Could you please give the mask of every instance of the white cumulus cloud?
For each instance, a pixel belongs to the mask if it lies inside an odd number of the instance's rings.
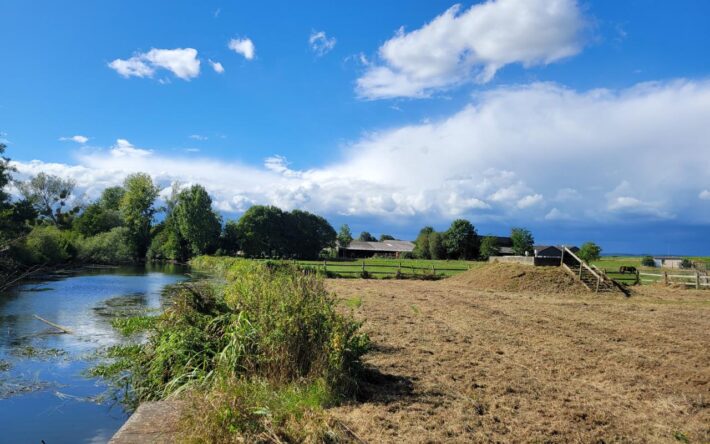
[[[380,63],[372,64],[357,81],[357,92],[362,98],[373,99],[401,97],[424,97],[435,91],[470,81],[489,82],[498,70],[508,64],[517,63],[529,66],[551,63],[576,54],[581,50],[580,34],[585,22],[575,0],[491,0],[462,11],[460,5],[455,5],[421,28],[406,33],[402,27],[394,37],[383,44],[378,51]]]
[[[710,200],[710,190],[707,190],[707,189],[700,192],[698,197],[701,199],[706,200]]]
[[[699,156],[710,137],[710,80],[676,81],[640,84],[620,91],[604,90],[577,91],[557,85],[541,83],[512,87],[501,87],[478,95],[471,103],[443,119],[373,131],[343,146],[341,155],[332,163],[296,169],[282,156],[269,157],[259,166],[194,155],[182,157],[137,147],[122,138],[107,149],[90,153],[80,152],[73,163],[14,162],[21,176],[43,171],[74,178],[83,192],[96,197],[103,187],[119,183],[131,172],[146,171],[165,188],[173,181],[203,184],[212,194],[219,210],[239,212],[254,203],[305,209],[326,215],[354,215],[391,220],[426,222],[465,216],[475,222],[498,221],[523,224],[531,220],[583,221],[587,223],[614,223],[634,219],[653,220],[677,218],[690,223],[710,223],[710,207],[697,205],[698,197],[705,198],[710,176],[710,156]]]
[[[196,49],[192,48],[160,49],[154,48],[145,53],[139,53],[128,59],[115,59],[107,65],[116,71],[123,77],[152,77],[158,69],[165,69],[172,72],[176,76],[184,80],[189,80],[198,76],[200,72],[200,61],[197,57],[198,53]]]
[[[209,59],[208,61],[212,67],[215,72],[220,73],[218,74],[224,73],[225,70],[223,66],[220,62],[216,62]]]
[[[73,141],[77,143],[83,144],[87,142],[89,139],[88,137],[81,135],[74,135],[76,136],[66,137],[60,137],[59,140],[62,141]]]
[[[321,56],[325,55],[329,52],[335,47],[336,43],[336,39],[333,37],[328,37],[324,31],[312,31],[312,32],[309,38],[309,45],[311,49],[316,55]]]
[[[252,40],[248,38],[238,39],[235,38],[230,40],[228,44],[228,48],[243,56],[248,60],[252,60],[255,55],[255,46],[252,41]]]

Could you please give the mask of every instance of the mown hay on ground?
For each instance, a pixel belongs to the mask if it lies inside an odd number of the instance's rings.
[[[492,290],[519,292],[565,293],[565,294],[588,291],[561,267],[534,267],[517,264],[501,263],[492,263],[483,267],[471,270],[448,279],[447,282],[461,284],[473,289]]]

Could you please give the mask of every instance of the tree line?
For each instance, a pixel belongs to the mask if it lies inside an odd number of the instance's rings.
[[[479,236],[475,228],[470,221],[463,219],[456,219],[446,231],[440,232],[435,231],[433,227],[427,226],[421,229],[415,241],[415,247],[413,253],[414,257],[424,259],[447,259],[486,260],[490,257],[500,255],[500,246],[497,236]],[[524,228],[513,228],[511,232],[512,250],[515,255],[533,255],[534,239],[532,233]]]
[[[238,251],[249,257],[317,258],[324,248],[335,246],[336,232],[323,217],[301,210],[286,211],[270,206],[253,206],[237,220],[224,221],[214,209],[212,199],[204,187],[198,184],[187,187],[174,184],[170,193],[159,202],[160,190],[148,174],[140,173],[129,175],[120,186],[106,188],[97,199],[87,204],[72,204],[76,185],[73,181],[42,172],[24,181],[13,181],[10,159],[3,156],[7,146],[0,144],[0,272],[6,276],[13,270],[34,266],[64,263],[75,261],[90,263],[127,263],[148,260],[170,260],[182,262],[201,254],[235,255]],[[14,184],[19,198],[13,199],[8,191]]]

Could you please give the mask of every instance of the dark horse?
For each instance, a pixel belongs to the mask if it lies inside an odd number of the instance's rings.
[[[637,269],[635,267],[631,266],[621,266],[619,269],[619,273],[622,274],[630,273],[631,274],[635,274],[637,273]]]

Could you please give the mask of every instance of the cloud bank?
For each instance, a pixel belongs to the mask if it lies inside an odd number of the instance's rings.
[[[262,167],[196,156],[178,157],[140,148],[121,138],[111,148],[78,154],[74,165],[39,162],[15,162],[21,177],[45,171],[74,179],[89,197],[96,197],[104,187],[120,183],[129,172],[148,171],[166,190],[172,181],[203,184],[212,193],[218,210],[240,213],[253,204],[271,204],[286,208],[301,208],[327,215],[356,215],[390,220],[412,218],[428,221],[464,216],[477,221],[523,222],[532,220],[575,221],[614,223],[627,221],[676,219],[691,223],[710,223],[709,189],[710,185],[710,156],[705,155],[710,134],[710,81],[678,81],[640,84],[618,92],[604,89],[580,92],[554,84],[541,83],[496,89],[477,95],[468,105],[444,119],[372,132],[343,147],[342,158],[334,164],[294,171],[283,156],[271,156]]]
[[[375,99],[402,97],[427,97],[431,92],[471,81],[482,83],[490,81],[499,69],[509,64],[518,63],[529,66],[551,63],[576,54],[581,50],[580,32],[585,25],[576,0],[491,0],[462,11],[460,5],[455,5],[421,28],[406,33],[402,27],[394,37],[383,44],[378,51],[380,62],[369,66],[364,75],[357,80],[357,94],[364,98]]]

